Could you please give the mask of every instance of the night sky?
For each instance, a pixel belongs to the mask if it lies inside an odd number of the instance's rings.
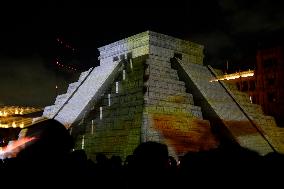
[[[98,65],[98,53],[97,48],[110,43],[147,30],[151,30],[205,45],[205,63],[221,69],[225,68],[226,63],[228,59],[230,70],[253,68],[256,49],[274,45],[283,44],[284,14],[280,1],[266,0],[224,0],[166,1],[151,1],[145,0],[128,2],[118,1],[112,2],[108,1],[88,3],[66,1],[61,3],[49,1],[45,3],[41,2],[1,4],[0,9],[0,87],[0,105],[24,105],[41,107],[53,104],[56,94],[65,93],[69,83],[76,81],[80,72],[94,66]],[[78,69],[76,71],[60,67],[55,63],[58,56],[63,65]],[[66,44],[75,49],[74,53],[69,49],[65,48]],[[63,45],[58,43],[57,38],[63,41]]]

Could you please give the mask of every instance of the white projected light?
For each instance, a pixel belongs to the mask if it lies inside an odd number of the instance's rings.
[[[123,70],[123,80],[125,80],[126,76],[126,72],[127,71]]]
[[[120,83],[116,82],[116,93],[118,93],[118,84]]]
[[[100,107],[100,121],[102,118],[102,113],[103,107]]]
[[[111,94],[108,94],[108,106],[111,106]]]
[[[130,59],[130,67],[132,71],[133,68],[132,59]]]

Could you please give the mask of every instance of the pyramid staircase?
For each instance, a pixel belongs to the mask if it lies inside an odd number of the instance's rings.
[[[87,152],[90,158],[95,158],[96,153],[103,153],[108,156],[115,155],[119,155],[124,158],[131,153],[141,142],[154,141],[165,143],[168,145],[171,156],[183,155],[186,151],[198,151],[217,147],[217,139],[212,135],[209,121],[203,120],[201,108],[194,105],[192,94],[186,92],[185,84],[178,79],[177,71],[171,68],[170,60],[150,55],[146,55],[131,59],[123,60],[123,68],[103,95],[100,101],[95,103],[90,113],[85,118],[80,128],[84,128],[78,137],[77,148],[82,148],[82,141],[84,141],[84,148]]]
[[[100,66],[91,69],[82,73],[78,81],[69,85],[67,93],[57,97],[54,105],[45,108],[43,116],[53,118],[59,121],[69,128],[76,140],[76,148],[85,149],[90,159],[95,159],[96,154],[103,153],[109,156],[118,155],[125,159],[142,142],[155,141],[167,144],[170,154],[176,157],[190,151],[208,150],[217,147],[219,143],[219,138],[212,134],[212,128],[238,143],[242,146],[256,151],[264,155],[274,150],[283,152],[282,132],[276,126],[273,118],[263,115],[260,107],[250,103],[246,95],[237,91],[233,86],[220,82],[208,82],[217,75],[217,71],[202,65],[203,57],[203,46],[153,32],[147,31],[99,48],[100,54]]]
[[[90,104],[91,104],[100,98],[101,93],[107,88],[110,82],[111,84],[121,66],[121,61],[115,61],[110,63],[107,61],[101,61],[101,65],[97,67],[89,69],[89,70],[81,74],[78,81],[69,85],[68,89],[66,94],[59,95],[56,99],[55,104],[44,108],[43,116],[49,118],[53,118],[64,124],[67,128],[79,122],[90,109]]]
[[[222,81],[218,82],[209,82],[219,74],[212,68],[197,64],[192,64],[188,62],[177,59],[175,59],[176,64],[185,78],[191,82],[191,88],[196,91],[195,95],[203,109],[203,114],[206,114],[206,119],[210,120],[211,124],[215,124],[222,125],[228,134],[243,147],[256,151],[263,155],[273,151],[284,152],[282,148],[283,144],[282,129],[277,127],[273,118],[269,116],[264,115],[260,106],[255,104],[251,104],[248,95],[237,90],[236,86],[226,83]]]
[[[203,115],[199,106],[194,105],[193,95],[186,91],[185,82],[180,81],[176,70],[171,67],[170,59],[163,58],[158,56],[149,56],[146,62],[148,66],[144,73],[148,76],[148,80],[144,83],[147,87],[147,91],[144,96],[145,104],[145,110],[143,116],[144,125],[142,131],[142,136],[143,141],[158,141],[167,143],[168,146],[171,152],[175,151],[179,155],[185,153],[183,152],[204,150],[216,147],[217,143],[216,138],[212,135],[209,121],[203,119]]]
[[[229,93],[246,113],[249,118],[258,129],[264,134],[267,139],[273,146],[277,152],[284,153],[284,129],[277,126],[276,122],[274,118],[275,117],[265,115],[263,112],[262,108],[260,105],[251,103],[249,99],[249,95],[246,93],[238,90],[236,85],[228,82],[222,81],[221,82]],[[217,77],[218,76],[222,75],[222,73],[211,68],[210,68],[214,73]]]

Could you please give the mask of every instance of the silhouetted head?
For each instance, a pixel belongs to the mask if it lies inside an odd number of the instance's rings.
[[[87,155],[85,151],[83,150],[76,150],[71,153],[71,158],[72,156],[73,160],[82,162],[87,161]]]
[[[153,142],[149,142],[141,143],[134,151],[133,155],[134,155],[135,160],[135,164],[137,164],[140,168],[145,169],[159,170],[163,170],[167,168],[168,166],[168,150],[166,145],[161,143]]]
[[[19,157],[26,158],[40,158],[40,157],[44,158],[59,157],[70,152],[70,151],[74,146],[74,142],[67,129],[59,122],[53,119],[49,119],[35,124],[28,128],[27,127],[26,137],[35,137],[35,140],[28,144],[26,148],[18,154]]]
[[[121,166],[122,164],[122,160],[120,156],[113,155],[110,160],[113,165]]]
[[[109,158],[105,157],[107,156],[101,153],[98,153],[96,156],[96,160],[97,164],[99,164],[103,165],[107,163],[108,159]]]
[[[130,154],[132,155],[128,155],[125,160],[124,162],[124,166],[129,168],[133,168],[134,164],[134,155]]]
[[[174,157],[170,156],[169,157],[169,164],[171,168],[177,168],[177,162]]]

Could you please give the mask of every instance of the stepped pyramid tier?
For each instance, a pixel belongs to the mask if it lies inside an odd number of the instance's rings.
[[[91,67],[88,71],[82,72],[80,76],[78,81],[73,83],[69,84],[66,94],[58,95],[56,98],[55,103],[54,105],[45,107],[43,114],[43,116],[47,117],[48,118],[54,118],[55,114],[57,114],[57,113],[62,106],[72,95],[75,91],[81,84],[82,82],[91,71],[92,69]]]
[[[218,127],[223,133],[227,133],[226,135],[239,143],[243,147],[256,151],[261,154],[264,155],[270,152],[277,151],[283,153],[283,140],[279,136],[283,133],[282,129],[277,127],[272,117],[264,116],[260,106],[250,103],[249,97],[244,93],[238,91],[236,86],[227,84],[223,81],[213,82],[208,82],[219,75],[221,73],[208,66],[208,67],[192,63],[177,59],[171,59],[174,60],[175,66],[179,69],[181,77],[188,82],[188,85],[198,103],[203,109],[203,113],[206,119],[210,120],[212,127]]]
[[[246,113],[253,122],[256,126],[273,146],[278,152],[284,153],[284,128],[278,127],[274,118],[275,117],[264,115],[264,114],[260,105],[254,104],[252,104],[247,93],[243,92],[241,92],[237,89],[236,85],[225,81],[220,82],[222,83],[227,90],[237,102]],[[215,72],[216,75],[222,75],[222,73],[218,72]],[[215,71],[214,69],[213,72]]]
[[[95,159],[96,154],[103,153],[108,156],[119,155],[124,159],[128,155],[132,154],[133,150],[142,142],[155,141],[167,144],[170,154],[175,157],[190,151],[206,150],[218,147],[219,143],[219,136],[212,132],[212,127],[226,128],[228,132],[226,134],[243,146],[265,154],[272,151],[272,148],[259,131],[252,126],[225,90],[218,84],[208,83],[213,76],[207,68],[203,66],[203,46],[195,43],[150,31],[144,32],[99,48],[100,54],[100,66],[93,68],[81,75],[79,81],[69,85],[67,93],[58,96],[54,105],[45,108],[44,116],[56,119],[65,125],[76,139],[76,148],[85,149],[89,157]]]

